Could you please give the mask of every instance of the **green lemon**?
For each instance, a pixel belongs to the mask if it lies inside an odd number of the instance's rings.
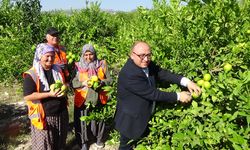
[[[206,81],[210,81],[211,79],[211,75],[207,73],[205,75],[204,73],[203,80]]]
[[[55,83],[61,83],[61,81],[60,80],[56,80]]]
[[[199,95],[194,92],[193,91],[192,96],[194,99],[195,99],[199,97]]]
[[[51,84],[50,86],[50,90],[53,91],[55,90],[55,84]]]
[[[68,54],[68,56],[71,56],[72,54],[71,50]]]
[[[74,61],[73,60],[71,57],[68,61],[68,64],[70,64]]]
[[[69,60],[70,58],[70,56],[68,55],[66,55],[66,59]]]
[[[55,83],[54,89],[60,89],[61,87],[62,86],[58,83]]]
[[[204,80],[202,80],[202,79],[198,81],[197,84],[199,86],[203,86]]]
[[[74,59],[76,58],[75,54],[72,54],[71,58]]]
[[[60,89],[63,84],[60,80],[56,80],[55,83],[55,89]]]
[[[211,86],[210,82],[206,81],[204,81],[204,84],[203,84],[206,89],[209,89]]]
[[[224,65],[224,71],[227,72],[231,70],[232,69],[232,65],[228,63]]]

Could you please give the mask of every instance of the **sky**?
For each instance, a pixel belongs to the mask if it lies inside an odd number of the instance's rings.
[[[146,8],[152,8],[152,0],[89,0],[90,2],[94,2],[96,1],[101,3],[101,9],[119,11],[130,11],[135,9],[139,6],[142,6]],[[81,9],[86,7],[86,0],[40,0],[42,7],[42,11],[59,10],[60,10]]]

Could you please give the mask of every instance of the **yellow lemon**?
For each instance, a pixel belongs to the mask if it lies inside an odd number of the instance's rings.
[[[62,85],[61,90],[62,92],[63,90],[63,92],[67,90],[67,86],[66,85]]]
[[[50,86],[50,90],[53,91],[54,91],[55,87],[55,84],[51,84]]]
[[[91,80],[95,82],[98,81],[98,77],[97,76],[93,76],[92,75]]]
[[[91,80],[90,79],[87,83],[88,87],[92,87],[93,85],[93,81]]]

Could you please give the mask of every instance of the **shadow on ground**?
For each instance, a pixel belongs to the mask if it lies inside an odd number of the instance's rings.
[[[82,149],[77,145],[77,142],[74,135],[74,126],[72,121],[69,126],[70,126],[68,133],[68,139],[67,143],[66,150],[78,150]],[[113,130],[113,126],[106,126],[104,133],[104,137],[103,139],[104,143],[106,141],[110,138],[109,133]],[[89,134],[90,135],[88,145],[90,150],[93,150],[92,146],[96,141],[95,137],[93,135]],[[100,150],[118,150],[117,145],[105,145],[105,147]]]
[[[22,139],[16,138],[21,135],[25,135],[29,134],[29,120],[27,116],[27,108],[24,103],[20,102],[21,103],[3,104],[1,102],[0,107],[0,144],[0,149],[9,149],[7,148],[11,145],[13,147],[22,143],[25,142],[25,138],[24,137],[20,138]]]

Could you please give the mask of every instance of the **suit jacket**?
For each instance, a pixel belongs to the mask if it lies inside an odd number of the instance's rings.
[[[142,136],[146,129],[148,125],[148,121],[150,120],[152,112],[153,101],[176,102],[177,100],[177,94],[174,92],[165,92],[161,91],[156,88],[156,81],[165,81],[171,83],[180,84],[181,76],[172,73],[166,70],[161,69],[160,67],[151,62],[148,67],[149,71],[149,76],[148,78],[141,68],[139,67],[129,58],[126,63],[121,70],[118,77],[118,87],[116,112],[114,122],[115,120],[115,128],[123,135],[130,139],[134,139],[134,140],[138,139]]]

